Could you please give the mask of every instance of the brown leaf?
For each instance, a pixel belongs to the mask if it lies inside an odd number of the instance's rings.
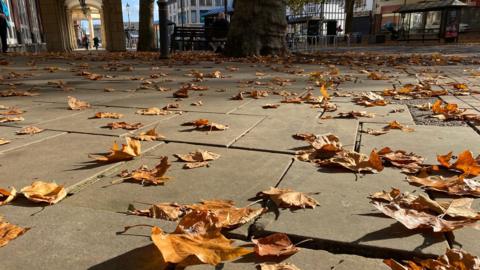
[[[10,108],[9,110],[4,112],[0,112],[0,115],[20,115],[24,113],[25,111],[22,110],[18,108]]]
[[[453,200],[447,202],[441,203],[434,201],[423,195],[415,196],[408,193],[402,193],[397,189],[392,189],[392,192],[382,192],[376,193],[370,196],[371,203],[381,212],[390,217],[395,219],[409,229],[431,229],[435,232],[443,232],[452,231],[467,226],[473,226],[480,218],[480,213],[471,208],[473,199],[466,198]]]
[[[167,115],[171,113],[165,109],[162,110],[162,109],[156,107],[152,107],[152,108],[143,109],[139,110],[136,111],[136,114],[145,115]]]
[[[281,102],[281,103],[285,103],[302,104],[303,102],[303,100],[299,97],[294,97],[290,98],[284,97],[284,98]]]
[[[180,160],[186,162],[199,162],[216,160],[216,159],[220,158],[220,155],[209,151],[202,150],[198,150],[185,155],[178,154],[174,154],[174,156],[178,158]]]
[[[304,193],[295,191],[287,188],[283,189],[271,187],[269,190],[263,191],[257,194],[257,196],[265,197],[269,197],[278,207],[285,208],[290,208],[294,209],[299,208],[314,208],[319,204],[316,200]]]
[[[362,133],[366,133],[370,135],[378,136],[383,135],[388,133],[388,131],[381,129],[382,130],[378,130],[370,129],[370,128],[366,130],[362,130]]]
[[[258,90],[254,90],[250,92],[250,96],[255,99],[259,99],[260,98],[269,96],[268,91]]]
[[[381,172],[384,168],[381,160],[377,153],[373,150],[369,156],[357,152],[346,150],[342,150],[344,151],[339,152],[333,157],[329,159],[319,161],[320,166],[339,166],[355,172],[361,173],[364,172],[377,173]]]
[[[189,89],[179,89],[179,90],[173,93],[173,97],[178,98],[187,98],[189,97],[188,90]]]
[[[383,128],[386,131],[393,129],[397,129],[406,132],[413,132],[414,130],[414,129],[407,126],[405,126],[401,124],[397,121],[393,121]]]
[[[17,192],[15,188],[13,187],[11,187],[10,191],[0,188],[0,205],[4,205],[7,204],[13,200],[16,196]]]
[[[260,270],[300,270],[300,268],[296,267],[294,264],[290,263],[286,262],[288,263],[283,263],[273,264],[269,263],[269,264],[264,263],[260,264]]]
[[[413,153],[407,153],[401,150],[394,151],[387,147],[380,150],[378,154],[382,159],[388,161],[392,165],[397,168],[401,168],[403,172],[410,173],[418,173],[422,169],[422,165],[424,160],[424,158]]]
[[[119,119],[123,117],[123,114],[108,112],[98,112],[91,118],[106,118]]]
[[[23,91],[11,90],[7,90],[5,91],[1,91],[0,93],[0,97],[4,97],[21,96],[36,96],[40,95],[38,93],[34,93],[29,91]]]
[[[229,127],[226,125],[219,124],[211,122],[207,119],[199,119],[194,121],[185,123],[182,125],[189,126],[195,126],[195,128],[200,130],[221,131],[228,129]]]
[[[437,259],[427,259],[423,260],[407,261],[404,263],[400,263],[392,259],[387,259],[383,262],[393,270],[480,270],[480,259],[477,257],[465,251],[456,249],[447,249],[446,254],[438,257]]]
[[[476,159],[475,160],[471,151],[467,150],[461,153],[460,153],[455,163],[450,165],[450,161],[452,157],[452,153],[447,154],[442,156],[437,156],[437,160],[439,161],[441,165],[446,167],[446,168],[455,170],[463,172],[463,176],[476,176],[480,175],[480,165]]]
[[[11,241],[22,235],[30,229],[31,228],[24,228],[11,224],[0,218],[0,247],[2,247],[6,245]]]
[[[389,103],[382,97],[372,92],[367,92],[369,93],[364,93],[359,97],[354,98],[353,100],[356,104],[361,105],[368,107],[379,106],[385,106]]]
[[[110,153],[108,155],[96,156],[98,157],[92,156],[96,161],[101,162],[109,163],[116,162],[132,160],[135,157],[141,155],[141,146],[140,141],[132,139],[127,137],[125,142],[128,144],[123,144],[121,149],[116,142],[114,143]]]
[[[135,130],[140,128],[144,125],[140,123],[134,123],[132,124],[124,122],[113,122],[107,124],[107,127],[111,129],[120,129],[131,130]]]
[[[25,127],[16,132],[17,135],[31,135],[43,132],[45,130],[34,126],[28,126],[26,127]]]
[[[294,254],[298,252],[299,248],[295,247],[286,234],[282,233],[275,233],[263,238],[255,239],[251,239],[255,246],[254,250],[257,255],[262,257],[265,256],[289,256]]]
[[[346,118],[357,119],[360,117],[373,118],[375,117],[375,113],[369,113],[365,111],[352,111],[348,112],[342,112],[338,113],[337,118]]]
[[[194,102],[189,105],[193,106],[203,106],[203,102],[201,101],[196,101],[198,102]]]
[[[276,109],[281,105],[279,104],[266,104],[261,107],[264,109]]]
[[[69,96],[68,97],[68,104],[71,110],[83,110],[91,107],[89,103],[82,101],[79,100],[73,97]]]
[[[20,192],[28,199],[35,202],[45,202],[51,204],[55,204],[57,203],[66,197],[67,193],[64,187],[60,185],[54,183],[50,183],[39,181],[35,181],[29,186],[22,188]]]
[[[2,138],[0,138],[0,145],[4,145],[10,143],[10,141]]]
[[[205,162],[207,161],[203,162],[198,162],[188,163],[184,164],[183,169],[194,169],[204,167],[208,167],[210,166],[209,162]]]
[[[448,178],[439,177],[435,176],[427,177],[419,177],[411,176],[406,180],[413,185],[420,186],[425,189],[432,190],[458,196],[471,196],[480,197],[480,182],[475,180],[467,179],[461,176],[455,176]]]
[[[243,93],[241,90],[237,95],[231,97],[232,100],[244,100]]]
[[[7,116],[5,117],[0,117],[0,123],[3,123],[16,122],[22,121],[26,120],[22,117],[17,117]]]
[[[163,157],[158,165],[153,169],[149,170],[147,166],[143,166],[138,169],[133,171],[130,173],[122,174],[122,177],[126,178],[125,180],[133,182],[140,183],[143,185],[162,185],[166,182],[172,178],[164,175],[171,166],[171,165],[168,161],[168,157]]]
[[[156,132],[156,127],[152,129],[145,132],[142,132],[138,135],[134,137],[134,139],[142,141],[157,141],[165,139],[165,136],[161,135]]]

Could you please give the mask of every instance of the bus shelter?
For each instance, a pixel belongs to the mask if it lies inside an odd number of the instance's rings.
[[[400,14],[401,18],[399,28],[399,34],[400,40],[408,41],[419,40],[423,41],[428,40],[435,40],[449,42],[457,42],[460,31],[460,21],[461,9],[468,5],[458,0],[436,0],[432,1],[425,1],[413,4],[404,5],[395,12]]]

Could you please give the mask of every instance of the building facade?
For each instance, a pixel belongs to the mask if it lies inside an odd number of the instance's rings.
[[[39,4],[40,0],[2,0],[6,2],[10,12],[9,23],[10,26],[8,30],[8,42],[11,51],[37,51],[45,49],[43,30],[39,9]]]
[[[169,19],[177,25],[182,25],[182,21],[185,26],[199,26],[204,24],[204,19],[202,15],[213,9],[217,8],[221,8],[225,6],[225,0],[179,0],[169,5]],[[232,4],[233,0],[227,0],[230,7]]]

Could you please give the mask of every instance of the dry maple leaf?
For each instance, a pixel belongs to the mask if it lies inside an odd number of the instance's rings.
[[[64,187],[55,183],[50,183],[39,181],[35,181],[29,186],[22,188],[20,192],[29,200],[36,202],[43,202],[51,204],[56,204],[67,196],[67,193]]]
[[[91,107],[89,103],[82,101],[79,100],[74,97],[70,96],[68,96],[68,104],[71,110],[83,110]]]
[[[231,97],[232,100],[244,100],[243,93],[241,90],[237,95]]]
[[[4,97],[19,96],[36,96],[40,95],[38,93],[34,93],[29,91],[21,91],[11,90],[7,90],[5,91],[1,91],[0,93],[0,97]]]
[[[303,103],[303,99],[299,97],[294,97],[290,98],[284,97],[284,99],[280,102],[283,103],[288,103],[297,104],[301,104]]]
[[[298,252],[299,248],[295,247],[286,234],[282,233],[275,233],[266,237],[257,239],[251,239],[255,246],[254,250],[257,255],[262,257],[265,256],[290,256]]]
[[[145,115],[166,115],[170,114],[170,112],[164,109],[163,110],[159,108],[155,107],[151,107],[153,108],[141,109],[136,111],[136,114]]]
[[[178,98],[187,98],[189,97],[188,90],[189,89],[179,89],[179,90],[173,93],[173,97]]]
[[[411,176],[407,179],[410,184],[414,185],[419,186],[428,190],[432,190],[445,193],[452,195],[459,196],[471,196],[480,197],[480,182],[470,179],[466,179],[461,176],[455,176],[448,178],[444,178],[440,176],[420,177]]]
[[[124,122],[111,122],[113,123],[108,123],[106,127],[110,128],[111,129],[120,129],[131,130],[135,130],[140,128],[144,125],[140,123],[134,123],[132,124]]]
[[[164,175],[171,166],[171,165],[168,161],[168,157],[162,157],[160,162],[153,170],[149,170],[147,166],[141,166],[140,168],[129,173],[127,172],[122,172],[121,175],[126,181],[137,182],[143,185],[162,185],[166,182],[172,178]]]
[[[132,139],[127,137],[126,140],[126,144],[123,144],[121,149],[116,142],[114,143],[110,153],[108,155],[98,156],[92,156],[96,161],[109,163],[116,162],[132,160],[135,157],[139,156],[141,153],[141,146],[140,141]]]
[[[354,98],[353,100],[356,104],[361,105],[368,107],[379,106],[386,106],[388,103],[383,97],[372,92],[367,92],[369,93],[364,93],[359,97]]]
[[[29,230],[31,228],[23,228],[9,223],[4,220],[0,217],[0,247],[2,247],[6,245],[11,241],[15,239],[23,234]]]
[[[317,136],[315,134],[311,133],[298,133],[294,135],[292,135],[293,138],[297,140],[301,140],[305,141],[312,142],[317,139]]]
[[[4,205],[12,201],[16,196],[17,192],[15,188],[13,187],[11,187],[10,191],[0,188],[0,205]]]
[[[185,155],[178,154],[174,154],[175,157],[184,162],[188,162],[186,163],[183,168],[186,169],[191,169],[209,166],[208,160],[209,161],[215,160],[221,157],[219,156],[221,155],[208,151],[202,150],[198,150]]]
[[[153,227],[151,238],[155,245],[159,250],[165,262],[175,264],[182,267],[193,265],[203,264],[216,265],[223,261],[229,261],[251,253],[252,251],[244,248],[231,246],[232,242],[219,233],[214,235],[200,235],[184,233],[179,233],[165,234],[159,227]]]
[[[199,119],[197,120],[185,123],[182,125],[189,126],[195,126],[196,129],[203,130],[208,130],[212,131],[213,130],[218,131],[222,131],[228,129],[228,126],[211,122],[207,119]]]
[[[309,133],[304,134],[300,134],[294,135],[295,139],[302,138],[310,144],[310,148],[306,150],[300,151],[296,153],[297,158],[302,161],[312,161],[314,162],[319,159],[323,159],[330,158],[336,155],[338,152],[343,151],[343,147],[338,137],[332,134],[319,135],[319,136]]]
[[[387,147],[381,149],[377,154],[384,160],[388,161],[392,165],[397,168],[401,168],[403,172],[410,173],[418,173],[422,169],[422,165],[424,160],[424,158],[413,153],[408,153],[404,151],[400,150],[394,151]]]
[[[414,130],[414,129],[407,126],[405,126],[401,124],[397,121],[393,121],[383,128],[386,131],[393,129],[397,129],[406,132],[413,132]]]
[[[381,172],[384,168],[381,160],[378,154],[373,150],[369,156],[356,152],[347,150],[343,150],[337,153],[336,153],[334,157],[325,160],[321,160],[317,162],[320,166],[329,166],[342,167],[354,172],[362,173],[363,172],[377,173]]]
[[[4,112],[0,112],[0,115],[20,115],[24,113],[25,111],[22,110],[18,108],[10,108],[9,110]]]
[[[380,130],[376,130],[372,129],[368,128],[370,129],[360,131],[363,133],[366,133],[370,135],[378,136],[383,135],[388,133],[388,131],[382,129]]]
[[[478,160],[474,159],[473,155],[471,151],[466,150],[460,154],[454,164],[450,164],[450,160],[452,159],[452,152],[446,155],[441,155],[437,156],[437,160],[439,161],[441,165],[447,168],[463,172],[463,176],[476,176],[480,175],[480,165]]]
[[[10,143],[10,141],[2,138],[0,138],[0,145],[4,145]]]
[[[436,259],[427,259],[423,260],[407,261],[404,263],[397,262],[396,260],[391,259],[387,259],[382,261],[393,270],[480,270],[480,259],[476,256],[472,255],[465,251],[456,249],[447,249],[446,254],[440,256]]]
[[[91,118],[104,118],[119,119],[123,117],[123,114],[118,113],[106,112],[98,112]]]
[[[250,96],[255,99],[259,99],[260,98],[269,96],[268,91],[259,90],[255,90],[250,92]]]
[[[268,263],[270,264],[263,263],[258,266],[260,266],[260,270],[300,270],[300,268],[296,267],[294,264],[290,263],[286,262],[288,263],[282,263],[274,264]]]
[[[26,120],[22,117],[17,117],[7,116],[5,117],[0,117],[0,123],[3,123],[16,122],[22,121]]]
[[[156,131],[156,127],[154,128],[149,130],[145,132],[142,132],[138,135],[134,137],[134,139],[142,141],[155,141],[164,140],[165,138],[166,137],[162,135],[157,133]]]
[[[185,214],[187,210],[185,207],[180,205],[176,203],[162,203],[153,205],[148,209],[144,210],[140,210],[136,209],[132,206],[129,207],[128,213],[134,215],[142,216],[146,216],[152,218],[165,220],[170,221],[175,221],[179,220],[181,216]]]
[[[441,202],[434,201],[423,195],[416,196],[408,193],[402,193],[397,189],[392,189],[392,192],[379,192],[374,194],[369,197],[373,206],[386,215],[395,219],[409,229],[431,229],[435,232],[447,232],[462,228],[466,226],[474,226],[476,222],[480,220],[480,213],[471,208],[474,199],[467,198],[457,199],[449,201]]]
[[[276,109],[281,106],[280,105],[280,104],[266,104],[261,107],[264,109]]]
[[[319,204],[316,200],[309,196],[305,193],[295,191],[291,189],[286,188],[282,189],[278,188],[270,187],[270,189],[259,193],[258,192],[257,196],[266,197],[270,198],[278,207],[285,208],[290,208],[294,209],[303,208],[314,208]]]
[[[17,135],[31,135],[43,132],[45,130],[34,126],[28,126],[26,127],[25,127],[16,132]]]
[[[369,113],[365,111],[352,111],[348,112],[341,112],[335,117],[338,118],[346,118],[357,119],[360,117],[373,118],[375,117],[375,113]]]

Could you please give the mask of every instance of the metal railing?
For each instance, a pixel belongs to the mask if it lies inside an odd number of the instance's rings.
[[[316,36],[302,35],[296,34],[290,36],[287,40],[288,46],[291,51],[298,52],[313,52],[325,48],[335,48],[341,46],[350,46],[351,41],[349,35],[334,35]]]

